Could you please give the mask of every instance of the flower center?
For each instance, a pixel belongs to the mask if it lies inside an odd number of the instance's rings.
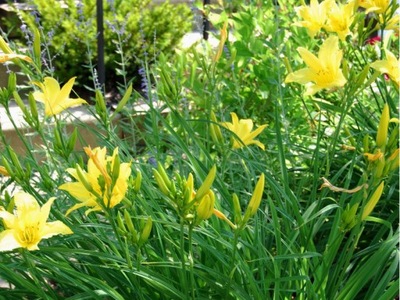
[[[39,224],[37,223],[38,224],[34,224],[26,226],[17,231],[17,234],[16,238],[21,245],[28,246],[34,244],[35,244],[40,240],[39,233]]]

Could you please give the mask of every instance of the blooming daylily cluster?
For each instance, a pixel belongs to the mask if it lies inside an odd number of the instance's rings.
[[[101,211],[107,208],[113,208],[123,200],[128,188],[128,181],[131,174],[131,163],[120,163],[118,148],[114,149],[112,156],[107,155],[107,149],[98,147],[93,149],[86,147],[84,149],[89,158],[87,165],[87,171],[83,170],[78,164],[75,168],[68,168],[67,171],[77,182],[69,182],[61,185],[59,189],[66,191],[80,202],[69,209],[66,214],[68,214],[75,210],[85,206],[90,208],[85,213],[86,215],[93,211]]]
[[[372,13],[378,14],[378,19],[379,23],[384,23],[385,17],[390,14],[390,0],[351,0],[344,4],[338,3],[334,0],[325,0],[320,2],[317,0],[311,0],[309,5],[297,6],[296,11],[301,20],[294,23],[294,25],[306,28],[310,37],[315,37],[316,34],[323,29],[330,33],[336,33],[340,39],[344,41],[346,37],[352,34],[351,27],[359,8],[365,8],[365,14]],[[389,20],[385,20],[387,24],[385,29],[395,29],[395,23],[398,27],[398,14],[394,14]]]
[[[66,215],[79,208],[85,206],[90,208],[85,212],[87,214],[93,211],[99,211],[114,207],[122,201],[128,189],[128,182],[131,172],[131,163],[120,163],[118,153],[118,148],[115,149],[112,156],[106,156],[106,148],[98,148],[92,149],[88,146],[85,150],[89,157],[87,173],[78,166],[74,169],[67,170],[70,174],[78,182],[69,182],[62,185],[58,188],[68,192],[79,201],[82,202],[71,207],[66,213]],[[37,250],[40,241],[60,234],[73,234],[72,230],[60,221],[47,222],[51,206],[56,198],[51,198],[41,207],[33,196],[24,192],[20,192],[14,195],[14,201],[16,209],[14,214],[10,213],[4,207],[0,207],[0,217],[3,221],[4,229],[0,234],[0,251],[9,251],[18,248],[25,248],[28,250]]]
[[[301,6],[296,8],[296,13],[303,19],[293,24],[295,25],[307,28],[309,36],[314,37],[322,28],[329,32],[335,32],[343,41],[347,36],[351,34],[350,27],[354,18],[354,11],[355,1],[351,1],[346,4],[338,4],[333,0],[326,0],[319,3],[318,0],[311,0],[309,6]]]
[[[368,0],[364,1],[349,1],[346,5],[338,4],[333,0],[325,0],[320,3],[316,0],[311,0],[309,7],[304,5],[297,8],[298,16],[303,20],[293,23],[298,26],[305,27],[312,38],[323,28],[329,33],[336,33],[338,37],[331,35],[328,36],[321,46],[317,57],[308,50],[301,46],[297,50],[307,67],[290,73],[285,79],[285,83],[295,82],[306,85],[305,95],[313,95],[322,90],[332,90],[343,87],[347,81],[343,73],[341,68],[343,53],[339,46],[339,39],[344,42],[346,37],[351,34],[350,29],[357,13],[356,8],[361,7],[365,8],[367,13],[373,12],[377,14],[386,14],[390,9],[390,1],[383,0],[379,1]],[[386,48],[384,52],[385,56],[384,59],[372,62],[370,66],[391,79],[398,88],[400,85],[400,78],[399,61],[391,51]],[[385,29],[391,29],[395,23],[399,28],[399,15],[395,14],[386,22]]]

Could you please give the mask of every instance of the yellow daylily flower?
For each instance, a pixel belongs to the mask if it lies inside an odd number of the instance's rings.
[[[85,211],[86,215],[93,211],[101,211],[105,207],[112,208],[121,202],[124,198],[128,188],[128,181],[131,174],[131,163],[119,163],[118,148],[115,148],[111,157],[106,155],[106,148],[99,147],[92,149],[88,146],[85,150],[89,157],[87,165],[87,172],[83,170],[79,167],[67,169],[67,172],[78,182],[71,182],[60,185],[59,189],[64,190],[81,202],[73,206],[67,211],[66,215],[77,209],[86,206],[91,208]]]
[[[313,95],[323,89],[329,89],[344,86],[347,81],[340,68],[343,53],[339,48],[337,36],[330,36],[323,44],[320,49],[317,57],[305,48],[301,47],[297,49],[300,55],[306,64],[307,67],[289,74],[285,79],[285,83],[296,82],[302,84],[308,84],[305,95]]]
[[[25,248],[29,250],[39,250],[38,245],[41,240],[49,238],[55,235],[64,234],[71,234],[73,233],[70,228],[60,221],[47,222],[51,206],[55,199],[54,197],[49,199],[41,208],[40,206],[35,198],[29,194],[23,192],[19,192],[14,196],[14,200],[16,208],[16,212],[12,214],[7,211],[2,207],[0,207],[0,218],[3,219],[5,230],[0,233],[0,251],[9,251],[18,248]]]
[[[370,66],[378,71],[383,74],[387,74],[392,81],[399,87],[400,87],[400,69],[399,65],[400,63],[399,59],[397,59],[393,53],[388,50],[385,50],[386,55],[386,59],[373,62]]]
[[[331,32],[335,32],[341,40],[345,40],[347,36],[351,34],[350,27],[354,19],[354,0],[344,5],[339,5],[334,2],[331,4],[327,17],[327,21],[324,27],[327,31]]]
[[[394,34],[396,35],[400,35],[400,14],[397,13],[393,15],[393,17],[388,20],[386,24],[385,30],[393,30]]]
[[[51,77],[45,77],[43,83],[39,82],[32,82],[36,85],[42,90],[42,92],[38,91],[34,92],[33,95],[34,99],[45,104],[45,115],[49,117],[60,113],[69,107],[87,103],[86,101],[80,98],[69,98],[69,95],[72,89],[76,77],[71,78],[61,89],[59,84],[57,80]]]
[[[358,0],[358,6],[359,6],[366,9],[366,13],[374,12],[378,14],[382,14],[386,12],[390,4],[390,1],[392,0]]]
[[[253,121],[250,119],[243,119],[239,120],[236,114],[233,112],[231,113],[232,123],[228,122],[222,122],[221,125],[233,132],[237,137],[233,141],[233,149],[236,149],[253,144],[258,145],[261,149],[265,150],[265,145],[259,141],[253,139],[258,135],[265,129],[267,125],[262,125],[252,132],[253,126]]]
[[[330,0],[323,1],[319,4],[318,0],[311,0],[309,6],[304,5],[296,8],[295,9],[299,17],[303,19],[303,21],[299,21],[294,23],[295,26],[305,27],[310,37],[314,37],[317,32],[321,30],[321,29],[325,24],[328,10],[332,3],[333,2]]]

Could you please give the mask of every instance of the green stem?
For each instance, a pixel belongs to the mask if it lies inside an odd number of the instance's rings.
[[[188,258],[189,256],[189,264],[190,270],[189,268],[190,274],[190,284],[192,299],[196,299],[195,294],[195,289],[194,270],[193,252],[192,243],[192,235],[194,226],[195,225],[191,224],[189,226],[188,236],[189,248]]]
[[[237,245],[240,232],[240,228],[239,227],[236,231],[235,229],[234,235],[233,244],[232,242],[233,249],[231,257],[231,265],[229,269],[230,270],[231,270],[229,277],[229,280],[226,287],[225,292],[225,297],[223,298],[228,298],[232,281],[234,275],[237,249]]]
[[[189,294],[187,282],[186,271],[186,265],[185,252],[184,247],[185,249],[184,236],[184,223],[185,221],[183,217],[180,217],[180,237],[181,265],[181,279],[186,298],[188,298]]]

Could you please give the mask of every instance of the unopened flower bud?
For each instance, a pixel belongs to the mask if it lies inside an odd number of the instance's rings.
[[[376,143],[377,147],[381,148],[385,146],[386,144],[388,132],[388,127],[390,116],[389,107],[387,103],[385,103],[383,109],[380,121],[376,138]]]
[[[216,174],[216,166],[214,165],[209,172],[203,183],[198,190],[196,195],[196,199],[202,199],[207,192],[208,194],[209,189],[210,189],[213,182],[215,178]]]
[[[144,226],[141,232],[140,237],[138,243],[139,246],[142,246],[148,239],[150,235],[152,228],[152,218],[150,217],[148,217]]]
[[[381,197],[383,190],[384,186],[384,182],[382,181],[371,196],[369,200],[365,206],[362,214],[361,220],[364,220],[367,216],[371,215],[370,214],[373,210]]]
[[[211,217],[214,211],[215,197],[214,191],[210,190],[209,191],[202,199],[197,207],[197,217],[199,221],[205,220]]]

